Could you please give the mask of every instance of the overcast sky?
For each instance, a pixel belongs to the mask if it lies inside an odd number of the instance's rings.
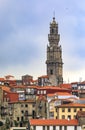
[[[76,81],[85,80],[85,0],[79,1],[81,0],[42,0],[44,1],[36,0],[0,0],[0,77],[3,77],[9,74],[13,75],[16,78],[21,78],[21,76],[27,74],[32,75],[35,80],[38,76],[45,75],[46,73],[46,63],[45,65],[46,57],[46,49],[48,42],[49,25],[52,20],[54,12],[55,12],[56,23],[57,22],[58,22],[60,38],[60,45],[62,46],[63,54],[63,56],[62,54],[64,66],[63,64],[63,73],[64,81],[67,82],[72,82]]]

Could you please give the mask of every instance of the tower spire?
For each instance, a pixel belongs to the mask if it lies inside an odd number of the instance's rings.
[[[48,37],[49,45],[47,47],[47,58],[46,62],[47,66],[47,74],[49,78],[49,80],[51,84],[51,85],[56,86],[63,83],[63,74],[62,76],[63,70],[63,65],[62,56],[62,52],[61,45],[59,43],[60,39],[60,35],[58,33],[58,25],[55,20],[55,13],[54,11],[54,15],[52,23],[50,25],[50,34],[49,32]]]
[[[53,11],[53,23],[56,23],[55,18],[55,11]]]
[[[55,9],[53,12],[53,18],[55,18]]]

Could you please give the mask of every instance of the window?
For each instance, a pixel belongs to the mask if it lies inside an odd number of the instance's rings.
[[[35,107],[35,103],[31,106],[34,108]]]
[[[46,90],[44,90],[44,94],[46,94]]]
[[[50,112],[50,118],[52,118],[53,120],[54,116],[54,112]]]
[[[27,103],[26,105],[25,103],[25,107],[28,107]]]
[[[64,126],[64,130],[67,130],[67,126]]]
[[[76,112],[76,108],[75,107],[74,112]]]
[[[6,91],[4,94],[5,95],[7,95]]]
[[[23,115],[21,118],[21,121],[25,120],[24,119]]]
[[[52,33],[54,33],[54,29],[52,27]]]
[[[41,91],[38,90],[37,94],[41,94]]]
[[[52,76],[53,74],[53,70],[51,68],[50,73]]]
[[[36,114],[34,110],[32,112],[32,118],[34,119],[35,118],[35,114]]]
[[[71,112],[71,110],[72,109],[68,108],[68,112]]]
[[[65,119],[65,115],[62,115],[62,119]]]
[[[68,115],[68,119],[71,119],[71,115]]]
[[[80,108],[80,111],[82,111],[82,108]]]
[[[41,91],[41,94],[43,94],[43,91]]]
[[[56,126],[53,126],[53,130],[56,130]]]
[[[39,94],[39,90],[38,89],[37,94]]]
[[[45,130],[45,126],[43,126],[43,130]]]
[[[62,130],[62,126],[60,126],[60,130]]]
[[[62,108],[62,112],[65,112],[65,108]]]
[[[19,117],[17,117],[17,121],[19,121]]]
[[[25,114],[25,116],[28,116],[28,111],[26,109]]]
[[[36,130],[36,126],[35,127],[34,125],[33,130]]]
[[[22,109],[21,113],[23,114],[24,112]]]
[[[49,126],[47,126],[47,130],[49,130]]]
[[[74,126],[74,130],[77,130],[77,126]]]
[[[24,107],[23,103],[22,105],[21,103],[21,107]]]

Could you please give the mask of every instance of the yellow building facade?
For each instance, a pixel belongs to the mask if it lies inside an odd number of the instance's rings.
[[[85,104],[73,103],[69,103],[71,104],[65,104],[55,107],[57,114],[57,118],[60,119],[75,119],[78,111],[85,111]]]

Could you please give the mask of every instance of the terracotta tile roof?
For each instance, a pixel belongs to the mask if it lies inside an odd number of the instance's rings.
[[[50,93],[52,94],[47,94],[48,97],[52,97],[55,96],[55,93]]]
[[[66,108],[71,107],[85,107],[85,104],[75,103],[72,103],[68,104],[63,104],[57,107],[68,107]]]
[[[35,100],[20,100],[16,101],[12,101],[8,103],[35,103]]]
[[[18,101],[19,96],[18,93],[9,93],[9,96],[10,102]]]
[[[27,88],[23,85],[18,85],[20,86],[16,85],[14,86],[9,86],[12,88]]]
[[[7,92],[11,92],[9,87],[3,86],[1,88],[2,90]]]
[[[48,97],[59,96],[71,96],[73,95],[67,92],[57,92],[55,93],[47,94]]]
[[[71,84],[60,84],[60,87],[70,89],[72,88]]]
[[[30,125],[34,126],[38,125],[36,126],[52,126],[50,125],[55,126],[60,126],[58,125],[64,126],[68,126],[66,125],[71,126],[78,125],[78,120],[74,119],[73,120],[59,119],[30,119],[29,122],[30,120]]]
[[[0,78],[0,81],[5,81],[5,79],[4,78]]]
[[[32,88],[37,89],[39,87],[37,86],[28,86],[25,88]]]
[[[14,86],[9,86],[12,88],[33,88],[37,89],[39,87],[37,86],[28,86],[20,85],[16,85]]]
[[[56,92],[55,95],[62,96],[72,96],[72,94],[65,92]]]
[[[46,91],[46,89],[59,90],[69,90],[66,88],[64,88],[52,86],[47,86],[41,87],[41,86],[36,89],[45,89]]]
[[[55,93],[47,94],[48,97],[59,96],[72,96],[72,94],[65,92],[57,92]]]
[[[37,78],[49,78],[48,75],[43,75],[39,77]]]
[[[70,84],[78,84],[80,82],[73,82]]]

